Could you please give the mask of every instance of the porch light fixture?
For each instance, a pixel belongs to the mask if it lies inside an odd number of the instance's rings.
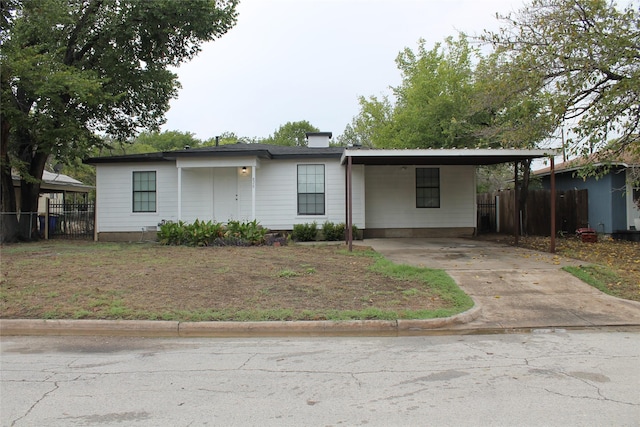
[[[242,175],[247,174],[247,167],[245,166],[243,166],[241,170],[241,173],[244,174]]]

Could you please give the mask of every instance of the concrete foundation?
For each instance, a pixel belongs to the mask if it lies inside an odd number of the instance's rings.
[[[97,233],[97,241],[102,242],[128,242],[151,241],[157,241],[157,231],[137,231],[135,232],[103,232]]]
[[[467,237],[471,237],[475,235],[475,227],[453,227],[451,228],[394,228],[376,229],[368,228],[363,230],[365,239],[370,238],[431,238],[454,237],[458,237],[462,238]]]

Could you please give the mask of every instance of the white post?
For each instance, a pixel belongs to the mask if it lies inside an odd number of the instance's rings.
[[[252,196],[252,220],[256,220],[256,167],[255,165],[251,167],[251,176]]]
[[[179,222],[182,218],[182,168],[178,166],[178,220]]]

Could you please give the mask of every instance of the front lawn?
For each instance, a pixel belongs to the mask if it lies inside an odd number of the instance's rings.
[[[394,265],[368,248],[356,247],[353,253],[346,252],[344,245],[330,246],[177,247],[154,244],[113,244],[88,242],[47,241],[35,243],[2,246],[1,253],[0,303],[2,318],[113,319],[153,319],[191,321],[220,320],[317,320],[422,318],[445,317],[467,310],[474,304],[455,284],[447,274],[441,271]]]

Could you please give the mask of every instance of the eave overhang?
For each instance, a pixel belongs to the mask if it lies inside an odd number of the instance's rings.
[[[353,164],[374,165],[492,165],[555,156],[559,150],[553,149],[358,149],[350,148],[345,150],[341,158],[341,164],[345,164],[349,156]]]

